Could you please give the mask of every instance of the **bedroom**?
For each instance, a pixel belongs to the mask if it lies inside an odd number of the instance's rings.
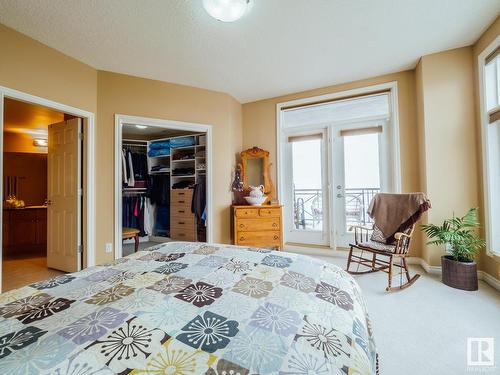
[[[90,115],[88,136],[90,161],[84,194],[88,199],[82,277],[89,267],[116,261],[121,240],[118,236],[116,173],[116,115],[133,116],[150,122],[164,121],[211,126],[212,145],[211,194],[207,197],[208,243],[232,244],[232,187],[241,152],[256,146],[269,153],[270,179],[275,188],[274,203],[282,204],[284,251],[295,257],[325,261],[346,269],[348,251],[334,248],[338,217],[337,186],[334,171],[324,167],[321,190],[331,186],[330,201],[321,201],[322,209],[313,211],[328,220],[328,246],[317,244],[318,233],[298,233],[304,236],[291,241],[288,232],[293,202],[285,195],[286,167],[291,167],[280,116],[282,110],[389,92],[389,112],[369,116],[372,120],[391,119],[378,135],[379,153],[400,153],[391,163],[380,163],[380,188],[388,192],[425,192],[433,206],[416,226],[408,258],[411,274],[422,275],[411,287],[396,293],[386,292],[387,276],[381,272],[354,277],[361,287],[372,320],[381,373],[458,374],[467,372],[467,338],[495,338],[498,359],[499,258],[491,245],[497,234],[498,198],[494,193],[498,174],[490,173],[499,151],[494,148],[494,132],[499,122],[487,125],[481,78],[499,42],[498,1],[382,1],[375,5],[360,1],[345,3],[341,1],[322,2],[252,1],[252,8],[239,21],[220,22],[208,14],[201,1],[176,1],[143,3],[136,1],[97,3],[0,0],[0,96],[52,107],[63,106]],[[479,207],[480,235],[490,244],[477,255],[479,291],[467,293],[441,284],[441,258],[445,246],[430,246],[419,224],[440,224],[455,213],[462,216],[470,208]],[[59,337],[46,319],[26,325],[16,318],[6,319],[14,325],[6,335],[25,325],[50,332],[1,359],[0,364],[9,363],[52,338]],[[86,346],[81,343],[50,369],[72,365],[68,360]],[[333,125],[326,128],[325,140],[339,141]],[[389,320],[395,307],[405,316],[400,323]],[[4,292],[1,307],[12,301],[15,295]],[[33,363],[32,373],[49,371]],[[195,305],[186,304],[186,315],[192,314]],[[315,129],[291,136],[319,134]],[[457,315],[437,319],[450,309]],[[323,160],[333,163],[333,155],[323,154]],[[61,286],[60,298],[69,299]],[[329,366],[322,373],[336,373]],[[441,359],[428,361],[438,353]],[[428,340],[432,331],[437,339]],[[393,133],[397,122],[398,138]],[[357,125],[357,129],[374,127]]]

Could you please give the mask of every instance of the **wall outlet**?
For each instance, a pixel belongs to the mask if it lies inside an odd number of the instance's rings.
[[[112,243],[106,243],[105,248],[105,252],[108,253],[112,253],[113,249]]]

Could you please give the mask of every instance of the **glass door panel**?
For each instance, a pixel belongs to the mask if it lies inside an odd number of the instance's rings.
[[[353,241],[353,226],[371,226],[373,222],[367,213],[370,202],[374,195],[381,191],[381,180],[380,133],[373,128],[372,132],[367,133],[352,131],[340,136],[337,143],[338,147],[334,151],[337,156],[334,166],[336,179],[335,183],[336,187],[335,197],[336,237],[337,246],[346,247]]]
[[[325,140],[322,133],[311,135],[292,135],[288,137],[288,152],[291,163],[288,171],[287,186],[287,202],[291,202],[285,208],[287,231],[287,241],[306,244],[328,245],[328,207],[327,203],[328,199],[327,192],[328,181],[326,173]]]

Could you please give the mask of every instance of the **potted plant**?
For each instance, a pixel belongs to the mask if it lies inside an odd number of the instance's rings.
[[[445,220],[441,226],[430,224],[422,225],[422,228],[430,240],[427,244],[436,245],[445,245],[448,254],[442,256],[441,260],[442,264],[442,279],[443,283],[451,287],[464,290],[473,291],[478,289],[477,270],[477,265],[475,261],[475,257],[481,248],[485,247],[485,241],[478,235],[477,230],[480,226],[477,216],[477,208],[472,208],[462,217],[455,217]]]

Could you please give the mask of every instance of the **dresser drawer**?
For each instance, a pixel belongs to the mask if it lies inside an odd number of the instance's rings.
[[[238,217],[258,217],[259,215],[259,209],[255,208],[243,208],[241,209],[236,209],[235,212],[235,216]]]
[[[174,189],[172,190],[171,191],[171,205],[187,205],[191,206],[193,194],[193,189]]]
[[[279,216],[275,218],[262,218],[250,219],[244,218],[236,220],[236,226],[238,231],[259,231],[280,230],[280,221]]]
[[[171,217],[170,227],[173,228],[184,229],[194,231],[195,225],[195,218],[193,214],[189,216],[183,217],[179,216]]]
[[[280,217],[281,215],[281,209],[279,208],[260,208],[259,211],[259,216],[264,217]]]
[[[193,228],[189,229],[178,228],[176,227],[171,227],[170,232],[170,236],[172,240],[191,241],[196,241],[196,233],[194,229]]]
[[[189,217],[194,217],[194,215],[191,210],[191,205],[188,206],[184,205],[172,205],[170,208],[170,213],[171,217],[184,217],[182,218]]]
[[[280,246],[281,242],[281,235],[280,231],[264,231],[260,232],[238,232],[236,240],[237,245],[242,245],[262,247],[267,247]]]

